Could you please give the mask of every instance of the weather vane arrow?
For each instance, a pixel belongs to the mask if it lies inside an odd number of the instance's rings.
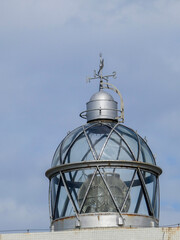
[[[101,89],[103,89],[103,81],[104,79],[107,83],[108,81],[110,76],[111,77],[116,78],[116,74],[115,70],[112,74],[103,76],[102,71],[102,70],[104,67],[104,58],[103,60],[102,55],[100,52],[100,61],[98,73],[97,74],[95,69],[94,72],[94,77],[90,78],[87,78],[87,82],[89,82],[94,79],[100,79],[99,87],[99,91]]]
[[[102,70],[104,66],[104,59],[102,58],[102,54],[100,52],[100,62],[98,74],[100,77],[99,73],[100,75],[100,72],[102,77]]]

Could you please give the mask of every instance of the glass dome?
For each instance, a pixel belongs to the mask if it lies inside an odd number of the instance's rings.
[[[117,122],[103,121],[96,121],[82,126],[69,133],[59,145],[53,157],[51,168],[46,172],[46,176],[50,179],[50,213],[52,222],[55,226],[59,223],[57,229],[71,228],[75,225],[62,224],[61,220],[67,219],[74,216],[81,223],[83,216],[90,216],[112,214],[118,214],[123,222],[118,225],[133,226],[157,226],[159,217],[159,186],[158,177],[162,172],[160,168],[156,166],[154,157],[146,142],[133,130]],[[90,227],[99,226],[97,222],[92,224],[85,220],[85,227]],[[145,217],[144,219],[138,218],[143,216]],[[146,218],[149,217],[149,222]],[[132,216],[136,217],[134,220]]]
[[[97,122],[95,123],[90,123],[80,127],[74,130],[68,134],[58,147],[54,155],[52,162],[52,167],[60,165],[69,163],[73,163],[81,161],[106,160],[138,161],[155,165],[155,159],[150,149],[147,144],[136,132],[129,128],[119,123],[111,122]]]

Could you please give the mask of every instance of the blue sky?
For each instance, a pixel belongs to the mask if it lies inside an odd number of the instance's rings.
[[[99,62],[99,53],[102,52],[105,60],[104,73],[110,73],[116,70],[118,78],[111,82],[116,85],[123,95],[125,107],[125,125],[137,130],[142,137],[146,136],[148,143],[156,157],[157,163],[163,170],[163,174],[160,178],[161,194],[161,225],[180,223],[180,194],[179,190],[180,180],[180,154],[179,150],[180,142],[180,48],[180,2],[176,0],[154,0],[149,1],[137,0],[132,1],[122,0],[101,1],[67,0],[15,0],[0,0],[0,7],[0,115],[0,159],[1,163],[0,174],[0,230],[8,229],[49,228],[48,197],[48,181],[43,173],[50,167],[53,154],[60,141],[66,136],[67,132],[86,122],[79,117],[79,113],[85,109],[85,104],[93,93],[98,90],[98,85],[95,81],[89,84],[86,83],[86,76],[93,76],[93,70],[98,68]]]

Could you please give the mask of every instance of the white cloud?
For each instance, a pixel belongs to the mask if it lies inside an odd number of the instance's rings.
[[[179,25],[180,16],[179,15],[180,5],[179,1],[174,0],[170,2],[169,0],[164,1],[160,0],[156,1],[152,1],[149,3],[142,1],[135,1],[131,2],[123,1],[106,1],[102,2],[92,1],[85,2],[81,0],[76,1],[68,0],[69,1],[62,0],[60,1],[56,0],[32,1],[34,0],[27,1],[19,0],[15,1],[11,0],[12,1],[1,1],[0,6],[0,26],[13,28],[18,27],[37,28],[37,29],[41,28],[59,26],[66,24],[70,21],[78,20],[81,23],[88,24],[87,27],[92,25],[97,26],[100,31],[105,30],[109,27],[108,31],[114,30],[124,25],[125,29],[131,25],[138,27],[143,26],[153,26],[154,29],[159,26],[166,28],[171,25],[175,26]]]
[[[55,26],[64,24],[72,16],[77,14],[77,10],[79,7],[80,1],[75,2],[73,1],[68,1],[68,2],[63,0],[59,1],[55,0],[51,1],[47,0],[41,1],[32,1],[34,0],[26,1],[20,0],[14,1],[12,0],[7,2],[2,0],[0,7],[1,19],[4,21],[1,21],[1,26],[7,27],[11,27],[13,28],[18,27],[39,28],[47,26],[55,25]]]

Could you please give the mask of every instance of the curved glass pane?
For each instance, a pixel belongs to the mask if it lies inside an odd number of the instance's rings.
[[[121,168],[103,168],[101,171],[104,176],[104,177],[106,180],[110,190],[111,191],[116,202],[116,203],[121,211],[122,212],[128,212],[129,209],[131,204],[131,196],[128,194],[131,183],[133,178],[134,172],[136,170]]]
[[[136,174],[132,187],[130,191],[131,203],[128,213],[132,213],[139,214],[147,215],[148,216],[149,214],[147,206],[144,195],[143,189],[141,183],[141,182],[137,173]]]
[[[59,195],[58,204],[55,211],[55,216],[54,218],[56,219],[62,217],[75,215],[74,212],[73,207],[69,198],[67,194],[67,192],[63,184],[62,185],[60,189]]]
[[[137,212],[136,211],[134,212],[140,214],[145,215],[149,215],[149,213],[147,205],[144,194],[142,192],[142,195],[140,191],[141,196],[141,200],[140,205]]]
[[[139,137],[141,148],[139,159],[139,161],[146,162],[152,164],[154,164],[155,166],[155,161],[151,151],[148,146],[145,142],[141,137]]]
[[[67,185],[68,188],[71,195],[78,210],[78,212],[80,208],[85,195],[87,190],[86,186],[87,184],[85,183],[89,180],[87,179],[91,179],[95,170],[96,169],[85,169],[81,170],[71,171],[65,173],[65,177]]]
[[[66,216],[70,216],[74,215],[73,209],[72,205],[68,196],[62,180],[59,174],[57,175],[51,179],[51,207],[52,215],[53,219],[55,219]]]
[[[136,160],[137,160],[138,154],[138,142],[133,138],[127,135],[123,135],[123,137],[126,142],[130,148],[134,155],[135,159]]]
[[[145,184],[146,184],[146,188],[148,192],[149,198],[151,202],[153,209],[154,209],[155,204],[156,190],[157,180],[156,176],[148,172],[142,171],[141,171],[144,178]]]
[[[119,124],[119,126],[118,124],[116,128],[119,132],[120,131],[121,134],[125,134],[129,136],[130,137],[134,137],[132,138],[137,139],[137,137],[133,130],[121,124]]]
[[[102,124],[98,124],[98,125],[93,126],[90,128],[86,130],[86,132],[92,147],[96,155],[97,160],[98,159],[101,152],[101,150],[111,130],[112,129]]]
[[[50,184],[51,188],[51,206],[52,216],[54,215],[54,211],[56,199],[58,187],[60,176],[60,174],[59,174],[55,176],[51,179],[51,186]]]
[[[64,173],[65,180],[70,193],[78,212],[81,208],[81,213],[110,212],[117,212],[116,204],[122,213],[140,214],[149,216],[148,208],[141,182],[140,178],[135,169],[105,167],[100,169],[101,174],[97,171],[94,176],[95,168],[71,171]],[[73,208],[62,180],[59,174],[58,174],[51,179],[51,205],[53,220],[61,217],[74,215]],[[147,191],[154,210],[155,217],[159,219],[159,191],[158,182],[155,176],[149,172],[146,172],[141,170],[141,172],[145,182]],[[114,201],[112,198],[111,193],[113,195]]]
[[[76,129],[69,133],[63,141],[62,144],[61,151],[62,163],[64,163],[64,157],[65,157],[68,150],[71,145],[71,143],[72,145],[74,140],[75,142],[75,139],[80,135],[78,134],[82,134],[80,133],[84,131],[83,130],[82,127],[80,127]]]
[[[130,148],[134,155],[135,159],[136,160],[137,160],[138,154],[138,141],[137,136],[134,132],[134,131],[131,130],[124,126],[120,125],[119,124],[116,128],[117,131],[121,134],[123,138]]]
[[[129,150],[127,146],[122,139],[116,132],[112,132],[104,149],[102,155],[100,159],[103,160],[129,160],[127,161],[133,160],[133,157]]]
[[[82,127],[77,128],[68,135],[66,137],[61,143],[58,147],[54,155],[52,163],[52,167],[61,164],[79,161],[99,159],[104,160],[133,160],[145,162],[152,164],[155,164],[155,160],[153,155],[150,149],[144,140],[132,130],[122,125],[114,123],[90,123],[83,126],[90,142],[88,143]],[[82,154],[76,155],[80,148],[82,150]],[[94,155],[92,153],[90,148],[89,143],[93,149]],[[76,153],[73,157],[72,151]],[[112,130],[110,137],[108,136]],[[112,128],[116,125],[115,129]],[[139,153],[139,159],[137,158]],[[62,159],[62,162],[59,161]]]
[[[86,138],[83,133],[78,137],[74,143],[68,150],[64,163],[69,163],[85,161],[94,160],[94,158],[93,156],[90,148]]]
[[[51,167],[56,167],[54,166],[60,165],[60,152],[61,142],[56,150],[54,155],[53,158],[52,162]]]
[[[111,196],[100,174],[97,171],[97,173],[93,179],[92,182],[91,186],[89,190],[85,201],[82,209],[82,213],[86,213],[105,212],[115,212],[117,211]],[[89,185],[91,180],[91,177],[87,179],[87,180],[82,187],[82,191],[85,191]],[[106,181],[108,181],[108,177],[104,177],[106,178]],[[114,185],[113,188],[114,190]]]

